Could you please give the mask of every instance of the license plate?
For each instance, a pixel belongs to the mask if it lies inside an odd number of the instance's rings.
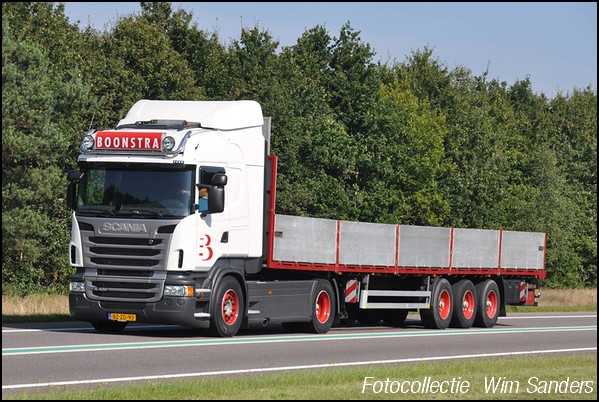
[[[136,314],[132,314],[114,313],[108,313],[108,319],[114,321],[136,321]]]

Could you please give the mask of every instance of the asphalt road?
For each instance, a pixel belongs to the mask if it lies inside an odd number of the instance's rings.
[[[416,316],[409,316],[402,327],[375,326],[336,327],[324,335],[285,333],[279,325],[242,331],[233,338],[216,338],[207,336],[204,332],[180,327],[140,324],[128,326],[121,334],[111,335],[97,333],[89,324],[80,322],[44,324],[5,324],[2,329],[2,396],[25,392],[42,392],[52,387],[87,387],[101,383],[118,385],[150,380],[223,376],[325,367],[397,363],[506,356],[550,354],[597,353],[597,313],[536,313],[532,314],[514,314],[501,318],[493,329],[472,328],[465,330],[425,330]]]

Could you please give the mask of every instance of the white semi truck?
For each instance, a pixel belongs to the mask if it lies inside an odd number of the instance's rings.
[[[70,281],[69,310],[74,319],[88,321],[100,332],[119,332],[130,322],[164,323],[207,328],[216,336],[233,336],[243,327],[281,323],[287,330],[325,333],[339,320],[401,325],[410,310],[418,310],[425,328],[493,326],[508,304],[537,305],[538,282],[545,278],[545,233],[366,223],[275,214],[277,157],[267,155],[270,120],[263,117],[260,105],[253,101],[167,101],[139,100],[113,130],[87,132],[82,142],[77,169],[68,173],[67,202],[72,211],[72,236],[69,247],[70,263],[76,270]]]

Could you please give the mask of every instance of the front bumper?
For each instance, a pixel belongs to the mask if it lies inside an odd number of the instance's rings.
[[[207,318],[195,318],[194,313],[204,313],[208,302],[194,297],[164,297],[156,303],[122,302],[110,302],[89,300],[83,293],[69,293],[69,301],[70,316],[75,320],[92,322],[99,321],[108,321],[108,313],[123,313],[136,315],[136,322],[149,323],[172,324],[196,328],[206,328],[208,324]]]

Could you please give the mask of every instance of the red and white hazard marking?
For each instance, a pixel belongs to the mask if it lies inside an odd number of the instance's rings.
[[[345,302],[348,303],[356,303],[357,301],[358,285],[358,281],[356,280],[350,280],[346,283],[345,298]]]

